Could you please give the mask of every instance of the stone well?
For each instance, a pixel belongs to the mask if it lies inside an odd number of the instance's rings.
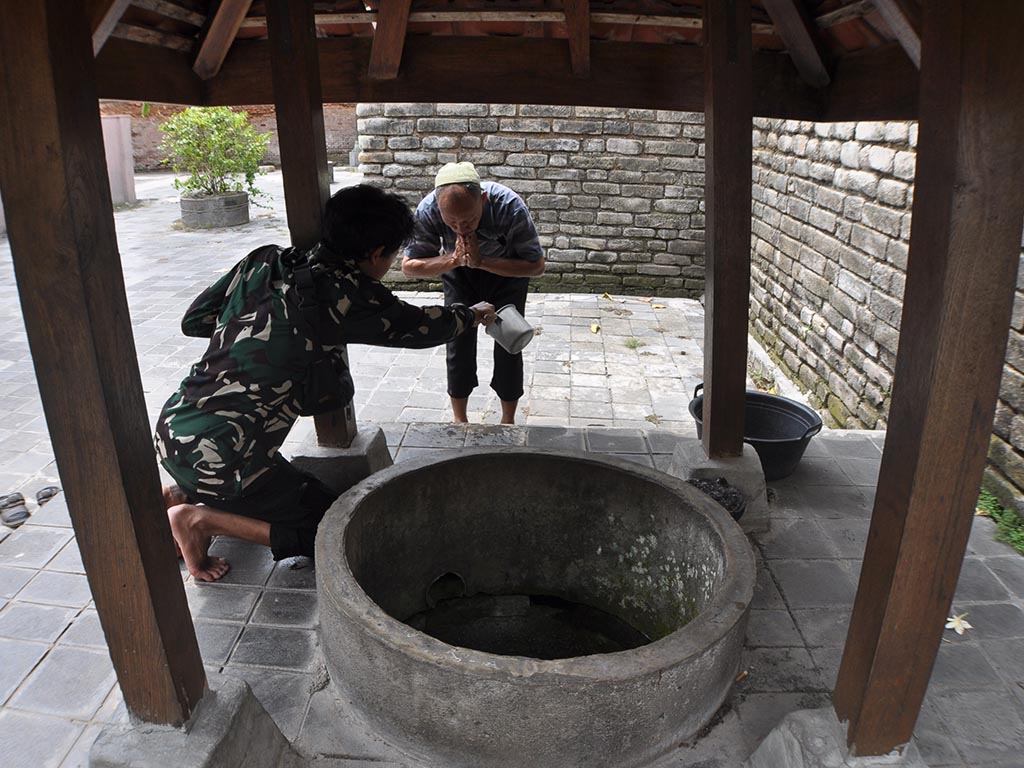
[[[316,540],[322,645],[335,688],[386,740],[422,764],[433,766],[558,766],[643,766],[696,734],[723,704],[737,673],[755,575],[754,554],[738,526],[721,508],[683,481],[627,461],[576,452],[505,448],[476,450],[406,461],[377,473],[345,493],[327,513]]]

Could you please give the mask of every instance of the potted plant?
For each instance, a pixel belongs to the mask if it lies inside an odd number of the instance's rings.
[[[256,196],[260,194],[254,183],[270,138],[270,133],[257,131],[248,121],[248,113],[224,107],[206,108],[194,107],[184,110],[160,125],[164,138],[160,147],[167,156],[165,161],[175,172],[189,174],[184,180],[176,179],[173,185],[182,193],[180,201],[183,222],[187,227],[204,228],[240,225],[249,222],[249,194]]]

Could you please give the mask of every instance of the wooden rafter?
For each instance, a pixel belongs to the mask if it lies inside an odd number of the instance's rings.
[[[206,17],[202,14],[183,7],[167,0],[129,0],[132,6],[147,10],[165,17],[190,24],[197,27],[202,27]]]
[[[776,32],[783,41],[790,56],[798,72],[803,80],[813,87],[820,88],[827,86],[831,80],[826,63],[825,52],[815,28],[798,0],[763,0],[765,9],[769,14],[774,24]]]
[[[117,24],[112,33],[112,37],[163,47],[184,52],[190,52],[194,49],[195,41],[183,35],[166,32],[138,25],[121,22]]]
[[[817,17],[814,20],[815,25],[823,29],[832,27],[850,21],[861,18],[865,15],[873,10],[873,0],[856,0],[856,1],[832,11]]]
[[[566,23],[566,14],[561,11],[422,11],[409,13],[408,23]],[[613,24],[634,26],[657,26],[670,28],[701,29],[703,24],[700,17],[652,15],[621,13],[595,12],[590,14],[591,24]],[[377,22],[378,12],[366,12],[316,14],[316,26],[371,24]],[[266,17],[254,16],[245,19],[241,28],[262,29],[266,27]],[[751,30],[755,34],[771,34],[775,28],[769,24],[754,23]]]
[[[563,0],[563,5],[569,45],[571,66],[573,74],[577,77],[589,77],[590,73],[590,0]]]
[[[130,0],[86,0],[86,13],[88,17],[92,33],[93,55],[97,55],[113,32],[124,12],[130,4]]]
[[[204,37],[193,66],[194,71],[202,80],[208,80],[218,73],[253,0],[222,0],[220,5]]]
[[[915,13],[905,0],[874,0],[874,5],[910,59],[919,70],[921,65],[921,57],[920,22]]]
[[[390,0],[381,4],[381,9],[377,16],[377,22],[371,50],[368,75],[372,80],[391,80],[398,76],[407,29],[411,0]]]

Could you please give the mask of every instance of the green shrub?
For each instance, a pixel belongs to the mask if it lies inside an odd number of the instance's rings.
[[[174,187],[188,196],[199,197],[246,191],[255,196],[260,194],[254,182],[270,138],[270,133],[259,132],[248,123],[248,114],[243,111],[236,112],[226,107],[205,108],[193,107],[180,112],[159,126],[164,135],[160,148],[167,156],[165,162],[177,173],[189,174],[185,180],[175,179]]]
[[[1004,508],[993,494],[986,490],[981,490],[977,506],[979,510],[983,511],[996,523],[996,539],[1008,543],[1018,551],[1024,554],[1024,520],[1015,511]]]

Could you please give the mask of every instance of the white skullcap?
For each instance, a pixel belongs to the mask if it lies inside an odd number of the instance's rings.
[[[442,166],[435,178],[435,189],[446,185],[458,183],[471,183],[479,185],[481,180],[474,166],[471,162],[450,162]]]

